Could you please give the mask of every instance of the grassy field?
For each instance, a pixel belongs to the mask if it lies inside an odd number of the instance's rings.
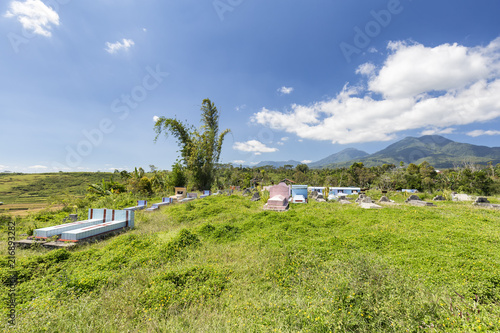
[[[292,205],[287,213],[261,211],[262,204],[239,195],[212,197],[190,203],[168,207],[151,214],[139,212],[136,217],[136,229],[102,242],[82,246],[72,251],[61,250],[49,251],[41,249],[17,250],[17,326],[9,327],[2,320],[3,330],[15,332],[343,332],[447,332],[500,331],[500,216],[496,210],[475,207],[470,203],[439,202],[436,207],[414,207],[403,204],[404,196],[395,194],[391,197],[399,203],[379,210],[364,210],[355,205],[312,202],[306,205]],[[6,316],[6,295],[9,276],[5,237],[1,242],[2,316]]]
[[[7,204],[18,204],[21,210],[33,208],[41,203],[48,204],[51,198],[72,195],[85,195],[88,184],[95,183],[100,183],[102,179],[108,179],[114,174],[110,173],[58,173],[36,174],[20,174],[0,173],[0,202]],[[0,212],[6,207],[0,206]]]

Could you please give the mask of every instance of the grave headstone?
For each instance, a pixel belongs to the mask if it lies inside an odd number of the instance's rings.
[[[484,204],[484,203],[488,204],[490,203],[488,199],[485,197],[477,197],[475,201],[474,200],[474,204]]]
[[[393,201],[389,199],[385,196],[382,196],[379,200],[380,203],[385,202],[393,202]]]
[[[251,200],[252,201],[258,201],[260,200],[260,196],[259,192],[255,192],[252,197]]]
[[[318,202],[326,202],[326,200],[324,198],[323,194],[319,193],[316,197],[315,200]]]
[[[434,201],[443,201],[447,200],[443,197],[444,196],[438,195],[434,197],[433,200]]]
[[[247,190],[246,188],[243,192],[243,196],[247,196],[251,194],[253,192],[249,191],[251,190],[247,188]]]
[[[407,203],[411,201],[419,201],[421,200],[419,196],[412,194],[413,195],[409,195],[411,196],[409,197],[404,201]]]

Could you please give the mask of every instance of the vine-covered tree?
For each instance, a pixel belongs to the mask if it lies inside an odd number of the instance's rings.
[[[180,147],[181,156],[183,161],[193,178],[194,186],[199,190],[205,190],[210,189],[214,181],[215,175],[215,164],[219,161],[224,138],[230,131],[228,128],[219,134],[219,113],[215,105],[208,99],[203,100],[201,109],[202,113],[201,121],[203,126],[198,130],[173,118],[160,117],[156,122],[154,127],[156,132],[155,142],[162,133],[168,136],[170,134],[176,138]]]

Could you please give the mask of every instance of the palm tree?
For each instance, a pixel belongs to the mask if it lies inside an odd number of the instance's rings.
[[[224,137],[230,132],[229,128],[225,130],[219,135],[219,113],[215,105],[208,99],[204,99],[201,106],[202,115],[201,119],[202,125],[199,130],[185,124],[174,118],[170,118],[160,117],[156,122],[154,127],[156,132],[155,142],[162,133],[168,137],[169,133],[176,138],[180,147],[181,156],[183,162],[191,173],[195,187],[199,190],[206,190],[210,189],[214,181],[215,173],[215,166],[219,161]]]

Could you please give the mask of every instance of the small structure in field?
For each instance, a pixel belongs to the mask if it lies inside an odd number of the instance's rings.
[[[159,209],[163,206],[165,206],[170,204],[174,201],[171,198],[167,197],[163,197],[162,200],[162,202],[158,203],[153,203],[151,207],[146,209],[146,211],[154,211]]]
[[[291,195],[292,199],[292,203],[307,203],[308,195],[308,186],[306,185],[291,185],[291,189],[292,193]]]
[[[96,236],[127,227],[132,228],[134,227],[134,211],[106,209],[89,209],[87,220],[80,221],[39,229],[34,230],[35,239],[46,239],[54,236],[58,236],[60,241],[69,241],[74,242]]]
[[[403,189],[400,191],[404,192],[409,193],[418,193],[418,190],[414,189]]]
[[[179,201],[185,198],[186,198],[187,194],[187,189],[184,187],[175,187],[175,195],[169,197],[173,199],[174,200]]]
[[[407,200],[406,198],[405,203],[415,206],[425,207],[426,206],[435,206],[433,203],[424,201],[420,199],[421,198],[416,195],[411,195]]]
[[[316,197],[315,200],[318,202],[326,202],[325,198],[324,198],[323,194],[319,193]]]
[[[261,198],[259,192],[254,192],[252,197],[251,200],[252,201],[259,201]]]
[[[126,210],[133,211],[145,209],[147,206],[147,201],[145,200],[138,200],[137,202],[137,206],[125,208],[123,209]]]
[[[434,197],[433,200],[434,201],[445,201],[446,199],[446,198],[440,195],[438,195]]]
[[[273,186],[269,189],[270,197],[264,207],[265,210],[284,211],[288,209],[288,205],[290,194],[290,188],[284,183],[280,183],[277,185]]]
[[[453,192],[452,195],[452,201],[473,201],[474,199],[473,197],[466,194],[460,194]]]
[[[209,190],[205,190],[204,189],[203,194],[200,195],[200,199],[203,198],[207,197],[211,195],[211,191]]]
[[[389,198],[386,197],[388,196],[382,196],[379,200],[378,202],[381,203],[394,203],[394,201],[389,199]]]

